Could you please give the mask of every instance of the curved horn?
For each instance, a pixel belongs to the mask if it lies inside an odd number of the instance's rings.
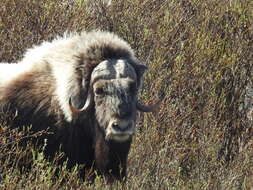
[[[138,100],[136,104],[138,110],[144,112],[151,112],[155,110],[159,107],[162,100],[160,100],[154,104],[150,105],[144,105],[139,102]]]
[[[160,96],[159,100],[155,103],[151,105],[144,105],[138,101],[137,100],[136,106],[139,111],[146,112],[151,112],[156,110],[160,105],[165,96],[164,92],[162,91],[163,92],[159,92],[161,93]]]
[[[92,106],[93,102],[93,93],[91,92],[89,92],[85,103],[83,107],[80,109],[76,108],[72,105],[71,98],[69,100],[69,104],[70,108],[73,113],[78,113],[86,111]]]

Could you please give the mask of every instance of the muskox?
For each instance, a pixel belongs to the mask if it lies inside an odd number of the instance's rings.
[[[15,128],[23,126],[32,126],[31,131],[36,132],[47,129],[50,133],[41,136],[37,143],[44,143],[43,148],[46,157],[50,158],[59,150],[65,153],[64,160],[68,160],[66,165],[70,168],[77,164],[85,166],[83,172],[91,169],[111,182],[115,179],[123,180],[126,176],[127,157],[135,130],[137,110],[147,112],[151,111],[158,106],[160,99],[157,103],[148,106],[140,103],[137,98],[138,91],[141,85],[143,74],[147,67],[139,62],[130,46],[116,35],[108,32],[97,31],[74,33],[68,33],[49,42],[45,42],[28,50],[22,60],[17,64],[0,64],[0,111],[11,113],[16,116],[8,122],[8,126]]]

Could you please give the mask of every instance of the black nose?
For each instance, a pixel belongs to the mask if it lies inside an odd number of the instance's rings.
[[[124,127],[119,125],[116,121],[115,123],[112,123],[112,128],[117,131],[122,131],[122,132],[127,130],[128,129],[130,125],[124,126]]]
[[[117,123],[112,123],[112,128],[115,130],[121,130],[121,129]]]

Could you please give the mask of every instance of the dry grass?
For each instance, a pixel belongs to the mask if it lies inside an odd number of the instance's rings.
[[[138,57],[149,66],[149,71],[145,76],[144,88],[140,95],[145,103],[152,102],[158,90],[162,86],[166,94],[164,103],[156,113],[140,115],[138,131],[133,144],[129,158],[128,181],[124,184],[116,184],[104,187],[103,180],[98,178],[94,184],[88,185],[78,179],[76,169],[68,171],[44,160],[43,155],[37,152],[28,145],[26,152],[17,145],[22,135],[5,127],[0,128],[0,157],[6,157],[0,161],[0,189],[7,189],[146,189],[164,189],[181,190],[185,189],[236,190],[248,190],[253,187],[253,121],[247,116],[248,110],[245,101],[246,87],[253,83],[253,55],[252,1],[248,0],[212,0],[208,1],[186,0],[176,1],[156,0],[112,0],[109,5],[106,0],[87,1],[81,0],[54,0],[1,0],[0,5],[0,62],[15,62],[19,60],[26,49],[45,40],[49,40],[67,30],[72,31],[90,30],[98,28],[115,32],[129,42],[136,51]],[[30,162],[31,170],[21,173],[16,167],[27,152],[32,152]],[[60,170],[60,176],[54,177],[55,170]],[[248,99],[253,104],[252,94]]]

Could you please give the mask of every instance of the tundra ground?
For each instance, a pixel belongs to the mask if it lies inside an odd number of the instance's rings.
[[[150,189],[197,190],[201,189],[220,190],[248,190],[253,188],[253,79],[253,38],[253,27],[252,2],[248,0],[181,0],[143,0],[98,0],[94,1],[84,0],[52,0],[1,0],[0,5],[0,62],[16,62],[20,60],[25,50],[45,40],[49,40],[65,31],[77,31],[99,29],[111,31],[116,33],[130,43],[140,60],[148,66],[150,71],[145,76],[141,98],[146,103],[153,102],[158,90],[162,87],[165,91],[165,99],[159,110],[151,114],[141,114],[138,121],[138,130],[131,149],[128,162],[128,181],[124,184],[116,183],[110,186],[104,186],[103,179],[97,178],[94,184],[88,184],[80,180],[77,176],[77,167],[69,172],[64,166],[60,168],[52,162],[47,162],[42,155],[28,144],[26,148],[18,146],[20,140],[27,137],[27,131],[22,132],[14,130],[9,130],[2,120],[0,131],[0,189],[105,189],[146,190]],[[20,172],[17,165],[27,161],[32,168]],[[56,169],[60,175],[55,177]]]

